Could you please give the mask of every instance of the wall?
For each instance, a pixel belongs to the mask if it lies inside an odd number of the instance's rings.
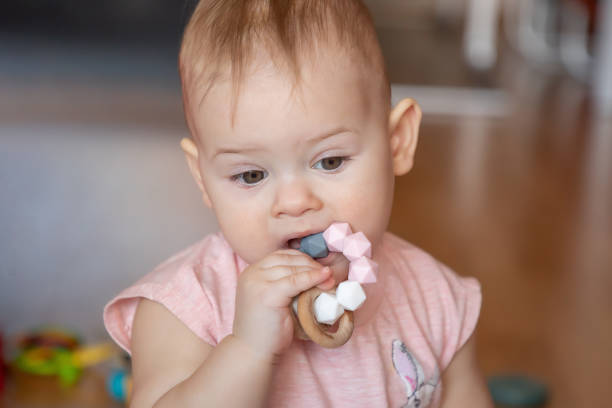
[[[44,324],[58,324],[70,327],[91,340],[105,338],[101,317],[102,307],[109,298],[168,256],[217,228],[212,215],[201,202],[196,185],[191,179],[178,144],[184,132],[151,129],[126,125],[70,125],[38,123],[0,126],[0,260],[0,329],[10,334]]]

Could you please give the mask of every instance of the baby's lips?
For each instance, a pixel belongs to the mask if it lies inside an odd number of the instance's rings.
[[[295,239],[290,239],[288,242],[288,246],[290,249],[294,249],[299,250],[301,242],[301,238],[293,238]]]

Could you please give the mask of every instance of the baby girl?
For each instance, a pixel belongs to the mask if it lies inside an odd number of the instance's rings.
[[[201,0],[185,29],[179,61],[186,118],[191,137],[181,142],[191,174],[200,190],[204,204],[214,212],[221,230],[175,255],[112,300],[104,310],[105,326],[115,341],[132,355],[133,383],[132,407],[323,407],[488,407],[492,406],[476,362],[474,336],[481,303],[480,285],[474,279],[460,277],[422,250],[387,232],[394,191],[394,177],[411,171],[422,111],[410,98],[390,107],[390,88],[381,51],[369,13],[360,0]],[[364,234],[371,243],[371,256],[378,266],[376,282],[363,285],[368,300],[354,314],[354,331],[345,345],[331,349],[295,337],[292,300],[301,293],[316,287],[329,292],[348,278],[348,260],[338,251],[318,260],[296,249],[302,237],[321,232],[339,221]]]

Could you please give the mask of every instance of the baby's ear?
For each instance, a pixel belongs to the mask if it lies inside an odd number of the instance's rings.
[[[180,143],[182,149],[185,154],[188,166],[191,173],[202,193],[202,197],[204,202],[207,207],[212,208],[212,204],[209,197],[204,185],[199,164],[199,151],[193,140],[189,138],[183,138]]]
[[[413,165],[413,161],[418,139],[418,133],[422,115],[420,107],[413,99],[408,98],[400,101],[391,112],[389,120],[390,143],[393,162],[394,175],[398,176],[403,175],[410,171]]]

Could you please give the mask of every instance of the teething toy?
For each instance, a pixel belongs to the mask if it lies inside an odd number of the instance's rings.
[[[334,223],[322,234],[329,249],[329,250],[337,252],[342,252],[343,248],[344,240],[347,236],[352,234],[352,231],[348,223]]]
[[[318,297],[325,292],[320,289],[315,287],[302,293],[298,297],[298,310],[297,319],[307,339],[309,339],[322,346],[328,348],[336,348],[346,343],[350,338],[354,329],[353,315],[353,311],[344,311],[340,318],[337,331],[334,333],[322,329],[313,315],[313,305]]]
[[[359,282],[353,281],[344,281],[339,284],[336,292],[336,296],[339,303],[347,310],[354,311],[360,307],[364,303],[366,299],[366,295],[364,291]]]
[[[348,223],[334,223],[328,227],[326,231],[304,237],[301,241],[299,250],[315,258],[322,258],[327,256],[329,251],[340,252],[350,261],[349,270],[349,280],[339,283],[335,294],[324,292],[317,288],[313,288],[300,294],[292,304],[296,326],[295,334],[298,338],[311,340],[324,347],[333,348],[341,346],[348,341],[353,331],[353,312],[361,306],[366,301],[366,295],[360,283],[372,283],[376,282],[377,263],[371,260],[371,244],[362,232],[353,233]],[[334,333],[329,330],[338,320],[338,328]]]
[[[371,257],[371,245],[370,243],[362,232],[357,232],[346,237],[344,241],[342,253],[346,256],[345,257],[351,261],[354,261],[364,256]]]
[[[349,266],[349,270],[348,281],[355,281],[361,283],[375,283],[376,281],[375,271],[378,269],[378,265],[370,259],[365,257],[361,257],[356,260],[351,262]]]
[[[329,325],[333,325],[344,312],[344,308],[336,297],[324,292],[323,291],[315,300],[313,305],[314,313],[317,322]]]
[[[303,238],[300,243],[300,251],[305,252],[313,258],[325,258],[328,254],[328,248],[322,233],[318,233],[316,234],[310,235]]]

